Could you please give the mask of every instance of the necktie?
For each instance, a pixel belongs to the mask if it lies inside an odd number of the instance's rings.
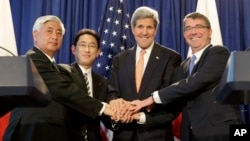
[[[144,54],[147,52],[145,50],[141,50],[139,59],[136,66],[136,75],[135,73],[136,81],[136,87],[138,93],[140,86],[143,74],[144,66]]]
[[[84,77],[87,89],[87,92],[89,96],[91,96],[90,85],[88,77],[88,74],[86,73],[84,73]],[[84,135],[84,141],[88,141],[87,137],[88,138],[87,132],[88,134],[87,126],[86,128],[83,132],[82,130],[82,134]]]
[[[57,71],[58,73],[59,71],[58,67],[55,61],[52,62],[52,67],[54,67]]]
[[[193,55],[190,60],[189,67],[189,74],[190,76],[195,65],[196,56],[194,55]]]
[[[84,73],[84,77],[86,84],[88,95],[91,95],[90,86],[88,78],[88,74],[86,73]]]

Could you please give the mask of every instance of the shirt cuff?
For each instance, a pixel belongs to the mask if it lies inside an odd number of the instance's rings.
[[[152,96],[155,103],[160,104],[162,103],[161,99],[160,99],[158,91],[156,91],[152,93]]]
[[[105,102],[102,102],[103,105],[101,111],[100,109],[99,116],[101,116],[103,114],[106,104]]]
[[[146,122],[146,116],[144,112],[141,112],[139,113],[140,117],[139,121],[136,122],[139,124],[145,124]]]

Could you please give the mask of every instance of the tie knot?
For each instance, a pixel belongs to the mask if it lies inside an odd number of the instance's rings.
[[[145,48],[144,50],[143,48],[140,52],[140,55],[144,55],[146,52]]]
[[[194,62],[196,60],[196,56],[194,54],[191,58],[191,62]]]

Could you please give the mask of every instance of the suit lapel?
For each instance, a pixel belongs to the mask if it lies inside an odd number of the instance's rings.
[[[182,71],[183,76],[187,77],[189,74],[189,65],[191,57],[190,59],[190,57],[188,58],[185,60],[184,59],[183,66],[183,73]],[[178,72],[178,74],[179,74],[179,73]]]
[[[36,47],[33,47],[33,49],[28,51],[27,54],[28,55],[29,54],[30,55],[34,52],[35,52],[41,56],[34,58],[31,59],[36,60],[41,60],[45,61],[49,64],[51,64],[51,69],[57,71],[55,72],[59,72],[57,65],[58,64],[53,64],[50,60],[41,50]]]
[[[126,61],[126,65],[129,79],[130,83],[131,82],[130,84],[133,90],[136,92],[135,79],[135,58],[136,52],[136,48],[134,45],[134,47],[130,49],[127,53],[128,57],[127,57],[128,59]]]
[[[141,85],[139,92],[140,96],[143,94],[147,87],[147,86],[151,79],[153,74],[156,73],[157,73],[157,67],[161,61],[161,59],[164,59],[164,57],[163,57],[159,47],[157,44],[155,44],[150,55],[147,65],[144,72],[142,80]]]
[[[207,47],[202,54],[199,60],[196,64],[193,69],[192,74],[197,71],[198,67],[199,69],[200,64],[203,64],[202,61],[203,63],[207,53],[212,46],[213,45],[211,45]],[[189,62],[190,62],[190,61],[189,60]]]
[[[74,80],[74,81],[81,89],[82,87],[87,90],[85,80],[84,82],[84,77],[82,72],[80,68],[77,63],[73,63],[72,66],[73,67],[72,76]]]
[[[100,91],[104,90],[102,88],[103,86],[101,81],[96,74],[92,71],[91,75],[92,73],[93,88],[93,97],[100,100],[104,101],[105,100],[105,96],[104,98],[102,94],[101,96],[102,92]]]
[[[74,71],[72,72],[72,76],[74,80],[75,83],[82,89],[87,91],[86,84],[86,82],[85,82],[83,74],[80,68],[77,63],[73,63],[72,66]],[[100,95],[102,88],[102,84],[99,79],[97,75],[92,71],[91,73],[92,77],[93,89],[93,97],[97,99],[104,100],[106,100]]]

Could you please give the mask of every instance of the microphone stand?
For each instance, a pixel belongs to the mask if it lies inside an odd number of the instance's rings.
[[[17,56],[9,50],[1,46],[0,45],[0,49],[1,49],[13,56]]]

